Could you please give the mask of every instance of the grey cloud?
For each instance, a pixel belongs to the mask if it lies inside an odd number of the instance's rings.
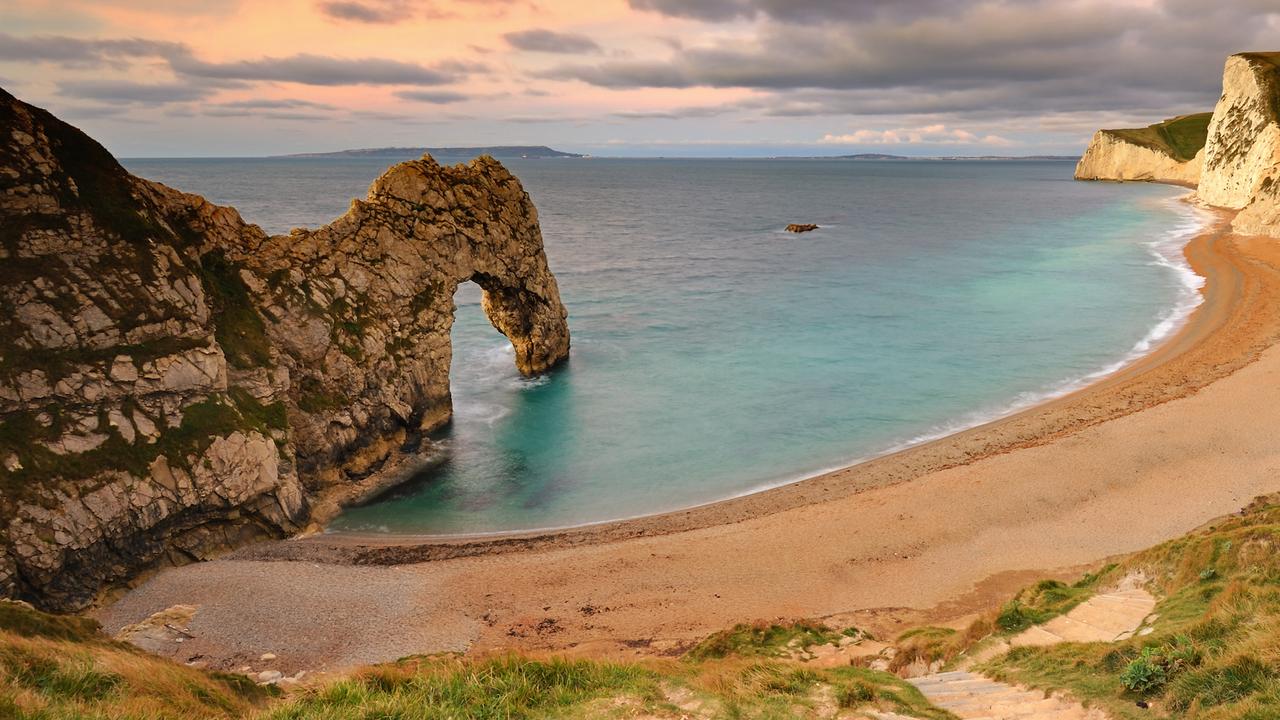
[[[336,106],[328,104],[298,99],[250,99],[219,103],[216,107],[241,110],[263,110],[298,109],[335,110]]]
[[[694,106],[653,111],[623,111],[612,113],[613,117],[630,120],[639,119],[681,119],[714,117],[741,109],[745,106],[739,104],[707,106]]]
[[[62,36],[36,36],[25,39],[0,32],[0,60],[19,62],[47,62],[65,65],[90,67],[130,60],[157,58],[165,60],[176,75],[215,81],[279,81],[324,86],[347,85],[437,85],[455,81],[468,74],[486,71],[487,67],[480,63],[459,61],[445,61],[431,67],[415,63],[379,58],[340,58],[311,54],[222,62],[209,62],[198,59],[189,47],[182,44],[139,39],[85,39]]]
[[[636,9],[652,11],[671,16],[713,21],[723,21],[764,17],[780,21],[807,24],[854,20],[863,20],[879,16],[917,17],[965,5],[955,0],[629,0],[630,6]]]
[[[437,91],[404,90],[393,93],[397,97],[407,100],[435,104],[449,104],[468,100],[469,96],[463,93],[445,90]]]
[[[220,107],[212,107],[204,110],[202,114],[209,117],[234,118],[252,118],[256,120],[281,120],[299,122],[318,122],[332,120],[329,116],[320,114],[297,112],[260,112],[250,109],[243,109]]]
[[[386,24],[395,23],[405,19],[411,15],[408,8],[403,2],[362,2],[351,0],[339,0],[327,2],[321,2],[318,6],[322,13],[334,19],[374,24]]]
[[[460,13],[457,7],[452,7],[446,2],[433,2],[429,0],[321,0],[316,6],[322,14],[339,21],[372,24],[393,24],[416,19],[432,19],[455,18],[467,14],[479,14],[474,12]],[[466,4],[481,10],[481,14],[496,17],[504,15],[509,7],[514,4],[512,0],[466,0]]]
[[[128,58],[153,57],[162,57],[183,51],[183,46],[177,43],[139,39],[86,39],[49,35],[22,37],[0,32],[0,60],[20,62],[47,62],[70,66],[96,65]]]
[[[461,74],[481,74],[491,72],[490,66],[482,62],[461,60],[443,60],[432,67],[442,72],[447,72]]]
[[[666,15],[716,21],[731,20],[740,17],[747,17],[755,15],[756,11],[747,0],[629,0],[629,5],[635,9],[655,11]]]
[[[205,78],[262,81],[279,81],[321,86],[406,84],[411,85],[436,85],[451,82],[459,78],[456,72],[428,68],[418,64],[377,58],[344,59],[310,54],[299,54],[294,56],[223,62],[205,62],[188,55],[175,57],[170,60],[173,69],[179,74]]]
[[[156,84],[119,80],[85,80],[58,82],[58,93],[64,96],[109,103],[158,105],[175,102],[185,102],[202,99],[213,91],[209,88],[196,86],[186,83],[160,83]]]
[[[63,117],[92,119],[101,118],[112,118],[125,115],[132,110],[126,105],[116,104],[118,105],[79,105],[61,106],[57,108],[58,114]]]
[[[1280,19],[1280,6],[1255,0],[1223,0],[1208,7],[1190,0],[1159,0],[1149,7],[1094,3],[1059,4],[1045,0],[954,0],[942,14],[903,18],[906,9],[886,8],[882,2],[862,3],[865,18],[851,18],[850,2],[739,0],[633,0],[633,5],[706,17],[759,17],[739,38],[676,50],[669,59],[565,64],[534,74],[539,77],[579,80],[602,87],[749,88],[768,96],[758,109],[764,115],[981,113],[987,111],[1021,114],[1142,107],[1209,108],[1218,95],[1222,59],[1231,52],[1275,44],[1274,21]],[[796,19],[824,15],[830,21],[821,25],[797,24]]]
[[[366,120],[398,122],[398,123],[413,122],[419,122],[423,119],[413,115],[400,113],[392,113],[377,111],[354,111],[350,114],[355,118]]]
[[[578,54],[599,53],[603,49],[595,41],[585,35],[570,33],[562,33],[544,29],[532,29],[527,31],[510,32],[503,35],[507,43],[516,49],[535,52],[566,54]]]

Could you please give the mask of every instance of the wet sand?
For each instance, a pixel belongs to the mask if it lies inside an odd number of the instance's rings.
[[[743,620],[805,617],[866,626],[884,635],[907,623],[951,619],[989,606],[1034,578],[1074,573],[1091,564],[1177,536],[1280,488],[1280,448],[1272,429],[1280,425],[1280,242],[1230,236],[1224,214],[1214,228],[1189,243],[1186,257],[1206,280],[1204,302],[1175,337],[1138,362],[1087,388],[1003,419],[892,455],[774,490],[676,513],[555,532],[478,538],[316,536],[254,546],[221,560],[164,571],[96,614],[110,632],[177,603],[201,606],[189,628],[196,638],[155,648],[184,662],[195,656],[217,668],[251,667],[262,652],[276,653],[278,670],[333,670],[418,653],[515,649],[613,656],[676,653],[706,634]]]

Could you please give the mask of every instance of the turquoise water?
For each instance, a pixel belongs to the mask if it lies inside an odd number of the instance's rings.
[[[440,463],[373,503],[349,510],[332,525],[334,531],[469,533],[564,526],[676,509],[766,488],[980,422],[1078,386],[1131,360],[1173,329],[1196,302],[1196,279],[1182,263],[1180,248],[1201,221],[1167,186],[1072,182],[1070,162],[861,162],[794,160],[617,160],[509,162],[539,207],[547,251],[570,314],[574,350],[568,363],[542,379],[522,380],[513,367],[510,348],[482,316],[477,287],[459,290],[452,377],[456,420],[438,437],[444,450]],[[322,223],[342,212],[386,164],[368,160],[134,160],[132,171],[231,204],[272,232]],[[781,232],[788,222],[817,222],[823,229],[800,236]]]

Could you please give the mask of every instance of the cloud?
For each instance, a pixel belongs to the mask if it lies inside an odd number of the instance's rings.
[[[773,98],[761,113],[782,117],[815,114],[929,114],[1001,112],[1019,114],[1144,107],[1173,112],[1211,107],[1219,92],[1222,60],[1230,52],[1275,45],[1280,4],[1255,0],[1220,0],[1211,5],[1185,0],[1157,0],[1133,4],[1094,0],[961,0],[909,2],[825,0],[630,0],[633,7],[704,20],[751,19],[751,24],[727,25],[708,42],[674,47],[668,57],[567,63],[533,73],[535,77],[578,81],[610,89],[711,87],[755,90]]]
[[[94,66],[112,63],[131,58],[166,56],[183,50],[183,46],[177,43],[139,39],[87,39],[48,35],[20,37],[0,32],[0,61],[25,62],[45,62],[74,67]]]
[[[142,83],[125,80],[84,80],[58,82],[58,91],[60,95],[85,100],[93,100],[101,102],[126,104],[131,103],[150,105],[159,105],[176,102],[187,102],[204,98],[213,91],[209,88],[196,86],[186,83]]]
[[[523,31],[511,32],[502,35],[508,44],[517,49],[526,51],[562,54],[586,54],[602,52],[601,46],[589,37],[579,34],[557,32],[545,29],[532,29]]]
[[[825,144],[868,145],[984,145],[1005,147],[1017,144],[1015,141],[993,134],[981,136],[960,128],[950,128],[940,123],[921,127],[880,130],[861,129],[847,134],[826,134],[820,141]]]
[[[405,100],[435,104],[447,104],[465,101],[471,98],[467,94],[444,90],[436,91],[406,90],[394,92],[395,96]]]
[[[437,85],[459,80],[459,74],[451,70],[432,69],[415,63],[376,58],[348,59],[309,54],[298,54],[285,57],[268,57],[256,60],[242,60],[218,63],[201,61],[189,55],[182,55],[171,58],[170,63],[176,73],[183,75],[215,79],[289,82],[320,86],[355,85]]]
[[[676,120],[681,119],[715,117],[741,108],[741,105],[727,104],[712,106],[691,106],[674,108],[667,110],[621,111],[613,113],[613,117],[625,119],[667,119]]]
[[[433,19],[458,18],[467,15],[477,15],[487,17],[503,17],[516,0],[459,0],[453,3],[443,0],[436,2],[429,0],[322,0],[315,5],[322,14],[336,21],[370,24],[394,24],[412,20],[416,18]],[[464,5],[480,11],[467,10],[463,12]]]
[[[794,23],[811,24],[845,20],[864,20],[878,16],[913,17],[936,13],[948,7],[963,6],[959,0],[692,0],[628,0],[632,8],[651,11],[670,16],[712,21],[765,18]]]
[[[262,112],[251,109],[228,108],[224,106],[213,106],[204,109],[202,114],[209,117],[232,118],[252,118],[256,120],[281,120],[299,122],[322,122],[334,120],[331,116],[323,114],[300,112]]]
[[[215,107],[244,110],[312,109],[321,110],[334,110],[338,107],[329,104],[297,99],[272,99],[262,98],[233,101],[218,103]]]
[[[126,59],[161,58],[179,76],[225,81],[264,81],[289,82],[319,86],[358,85],[437,85],[457,81],[465,75],[488,70],[483,64],[463,61],[444,61],[430,67],[416,63],[372,57],[344,58],[310,54],[221,62],[202,61],[184,44],[138,39],[85,39],[62,36],[37,36],[24,39],[0,32],[0,60],[19,62],[49,62],[67,66],[92,67],[117,63]]]
[[[396,1],[368,2],[360,2],[352,0],[339,0],[319,3],[318,7],[323,14],[338,20],[375,24],[387,24],[399,22],[410,16],[409,8],[405,3]]]

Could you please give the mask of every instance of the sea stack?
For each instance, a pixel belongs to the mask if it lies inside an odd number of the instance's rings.
[[[257,538],[289,535],[332,512],[340,502],[397,480],[396,465],[419,449],[425,434],[451,418],[449,376],[455,289],[468,279],[483,287],[486,315],[515,347],[515,365],[526,375],[544,372],[567,356],[570,342],[566,314],[544,253],[537,212],[518,180],[492,157],[445,168],[428,156],[392,167],[341,217],[321,228],[271,237],[230,208],[130,175],[100,144],[59,119],[0,90],[0,348],[0,594],[61,611],[83,608],[104,588],[157,564],[193,561]]]

